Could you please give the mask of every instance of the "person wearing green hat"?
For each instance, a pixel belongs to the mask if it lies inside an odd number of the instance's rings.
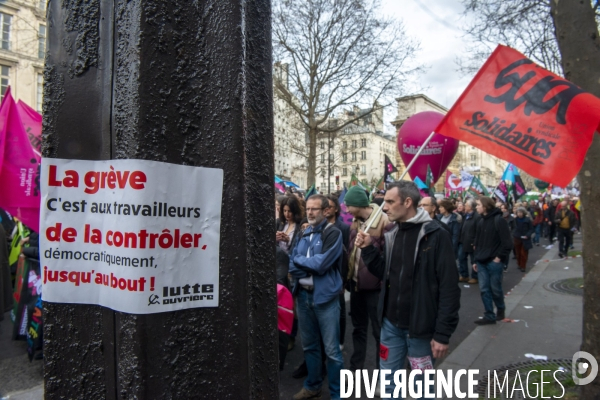
[[[350,360],[350,370],[359,370],[364,368],[367,351],[367,340],[369,320],[371,321],[371,327],[376,347],[373,355],[376,359],[376,365],[379,366],[379,349],[381,325],[377,317],[377,308],[381,286],[381,281],[370,272],[361,258],[361,250],[355,246],[355,239],[359,230],[364,231],[374,217],[375,219],[367,233],[371,236],[372,241],[379,249],[383,248],[384,233],[392,229],[393,225],[389,221],[388,216],[384,213],[377,213],[379,206],[375,204],[370,204],[366,192],[358,186],[353,186],[347,191],[344,201],[349,213],[354,217],[350,229],[349,255],[348,266],[348,282],[346,287],[350,294],[350,313],[354,329],[352,334],[354,351]]]
[[[369,207],[369,202],[366,191],[359,186],[352,186],[347,192],[344,198],[344,202],[347,206],[360,207]]]

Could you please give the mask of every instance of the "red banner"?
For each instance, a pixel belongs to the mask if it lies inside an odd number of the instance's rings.
[[[499,45],[436,129],[435,132],[464,141],[491,154],[514,164],[536,178],[562,186],[568,185],[581,168],[586,153],[592,143],[593,133],[600,127],[600,99],[584,91],[572,83],[538,66],[514,49]]]

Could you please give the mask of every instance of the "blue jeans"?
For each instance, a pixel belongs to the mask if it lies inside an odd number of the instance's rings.
[[[478,279],[478,275],[476,271],[472,270],[472,266],[474,263],[473,257],[473,253],[465,253],[463,250],[463,243],[459,244],[458,253],[459,269],[459,273],[461,277],[469,277],[469,269],[471,269],[471,279]],[[468,264],[469,258],[471,262]]]
[[[343,357],[339,346],[340,328],[339,322],[340,318],[340,307],[338,295],[325,304],[315,305],[313,299],[313,293],[300,288],[297,298],[297,311],[305,359],[308,371],[308,376],[303,384],[305,388],[312,391],[320,390],[323,382],[321,367],[322,363],[320,340],[322,336],[327,360],[327,372],[331,399],[340,399],[340,371],[343,367]]]
[[[496,320],[496,315],[494,312],[494,302],[498,310],[505,310],[504,296],[502,287],[503,271],[504,264],[491,261],[491,262],[485,264],[483,263],[477,262],[479,281],[480,292],[485,311],[484,318],[492,320]]]
[[[541,233],[542,229],[542,224],[539,224],[534,227],[535,236],[532,241],[533,244],[536,244],[540,242]]]
[[[380,370],[391,370],[391,375],[387,375],[385,378],[391,382],[385,388],[385,393],[391,394],[392,398],[402,399],[402,391],[398,390],[398,397],[392,397],[396,386],[393,377],[395,371],[405,369],[405,364],[408,356],[409,358],[431,357],[431,363],[435,364],[432,353],[430,339],[424,339],[410,338],[407,329],[400,329],[392,324],[388,319],[384,317],[381,329],[381,345],[387,348],[387,359],[380,358]],[[423,375],[418,375],[415,381],[419,380],[422,382]],[[408,383],[408,377],[409,371],[407,371],[406,379]],[[429,389],[433,392],[435,390]]]

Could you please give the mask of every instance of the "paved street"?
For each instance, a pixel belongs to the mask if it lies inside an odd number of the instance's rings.
[[[4,399],[9,395],[11,400],[18,399],[41,399],[41,392],[35,397],[22,397],[18,393],[40,386],[43,382],[43,363],[40,359],[30,362],[27,353],[26,341],[15,341],[11,340],[13,324],[10,319],[10,313],[4,313],[4,319],[0,324],[0,399]]]
[[[461,284],[462,293],[459,325],[451,340],[449,356],[437,363],[441,369],[473,368],[489,369],[504,364],[521,360],[528,349],[546,354],[550,357],[558,357],[551,351],[558,352],[564,350],[561,357],[566,357],[575,348],[579,347],[580,323],[574,321],[557,324],[548,319],[547,313],[532,313],[516,305],[525,298],[536,308],[540,307],[552,294],[543,290],[541,286],[544,282],[554,279],[559,275],[576,275],[581,273],[581,258],[552,263],[540,263],[531,274],[522,274],[517,270],[515,262],[512,258],[504,278],[504,289],[506,293],[511,292],[507,297],[507,317],[529,321],[529,330],[523,330],[523,323],[511,324],[500,324],[490,327],[482,327],[471,336],[476,327],[473,323],[482,313],[482,306],[477,285],[470,285]],[[0,327],[0,400],[9,395],[12,400],[33,400],[42,398],[42,364],[39,360],[30,363],[27,357],[25,342],[17,342],[10,340],[12,325],[7,313]],[[301,340],[299,337],[295,348],[288,354],[284,371],[280,372],[280,399],[289,399],[302,387],[303,379],[293,379],[291,375],[294,368],[302,362]],[[558,308],[581,305],[581,298],[555,294],[554,303],[549,304],[555,314],[552,319],[564,314]],[[528,271],[532,269],[538,259],[556,258],[556,246],[549,250],[541,246],[533,248],[530,252]],[[347,322],[345,346],[343,351],[346,367],[352,352],[352,324],[349,316]],[[369,335],[367,368],[374,368],[374,339]],[[505,332],[501,340],[494,341],[491,337],[501,337],[498,333],[491,335],[484,334],[489,330]],[[570,346],[555,346],[555,337],[561,336]],[[551,338],[540,339],[540,330],[550,331]],[[576,248],[581,248],[580,237],[576,236]],[[573,313],[565,317],[578,319],[580,315]],[[508,346],[508,351],[499,351],[503,346]],[[328,395],[326,386],[324,388],[324,399]],[[570,266],[572,270],[565,270],[564,266]],[[537,296],[537,300],[532,298],[533,294]],[[349,312],[349,300],[346,306]],[[512,289],[519,284],[518,289]]]
[[[476,328],[474,321],[483,315],[483,308],[480,296],[478,285],[466,285],[461,283],[462,292],[461,297],[460,321],[457,329],[451,339],[448,359],[460,345]],[[295,379],[291,377],[292,372],[303,360],[301,345],[299,338],[294,349],[287,355],[285,368],[280,374],[280,399],[289,399],[302,388],[303,379]],[[521,273],[517,268],[516,261],[511,257],[508,269],[504,276],[503,287],[505,293],[510,292],[523,278],[526,274]],[[530,250],[527,270],[530,271],[534,264],[548,252],[545,248],[548,244],[547,239],[543,239],[539,247],[535,246]],[[349,316],[347,320],[346,336],[343,353],[346,367],[348,367],[353,348],[352,343],[352,324]],[[372,353],[375,347],[373,338],[369,330],[368,354],[365,367],[371,369],[375,368],[375,361]],[[328,391],[325,383],[323,390],[323,398],[328,398]],[[438,365],[442,364],[446,359],[438,360]],[[349,313],[349,300],[346,305]],[[346,294],[347,300],[350,294]]]

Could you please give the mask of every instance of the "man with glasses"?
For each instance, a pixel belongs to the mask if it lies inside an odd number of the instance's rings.
[[[297,281],[292,290],[297,299],[297,311],[308,375],[301,391],[293,396],[293,400],[320,398],[323,380],[320,339],[323,340],[327,361],[327,372],[331,399],[340,399],[340,371],[343,367],[343,359],[339,344],[340,329],[339,324],[340,313],[339,296],[342,290],[341,265],[342,261],[343,241],[341,231],[325,219],[325,211],[329,205],[328,199],[321,195],[312,195],[307,201],[306,206],[307,217],[309,225],[291,253],[289,272]]]
[[[418,202],[418,207],[422,209],[429,215],[432,220],[437,220],[439,223],[452,237],[452,232],[450,228],[447,224],[436,218],[436,216],[438,213],[438,204],[435,198],[429,197],[423,197],[419,203]]]
[[[432,197],[426,197],[422,198],[418,205],[418,207],[422,208],[430,217],[431,219],[435,219],[436,217],[437,205],[435,201]]]

